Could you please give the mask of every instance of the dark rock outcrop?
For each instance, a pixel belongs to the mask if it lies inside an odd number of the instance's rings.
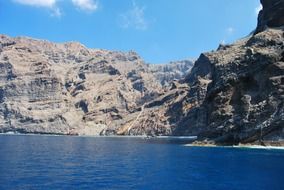
[[[200,139],[209,139],[213,140],[217,143],[227,143],[231,144],[251,142],[257,141],[264,138],[272,132],[279,131],[283,131],[284,121],[284,109],[283,105],[284,81],[284,63],[281,59],[284,48],[283,43],[283,30],[269,29],[256,35],[238,42],[232,45],[225,50],[221,50],[201,56],[199,60],[197,61],[193,70],[197,70],[197,73],[191,73],[188,77],[187,81],[191,87],[190,92],[195,91],[195,87],[200,94],[189,93],[198,99],[195,107],[187,112],[185,117],[178,122],[173,134],[181,135],[179,134],[198,135]],[[197,81],[206,81],[205,86],[200,83],[191,83],[197,79],[191,79],[198,75]],[[204,72],[203,64],[210,64],[210,69]],[[273,136],[274,140],[281,137]],[[203,56],[207,56],[205,60]]]
[[[258,18],[258,24],[255,33],[258,33],[265,30],[268,27],[280,27],[284,25],[284,0],[261,0],[262,6],[263,4],[263,8],[260,12]]]
[[[195,63],[189,74],[181,81],[174,84],[173,88],[164,94],[169,98],[162,98],[159,104],[149,103],[147,108],[148,112],[140,115],[139,121],[131,125],[131,129],[137,133],[134,134],[140,134],[146,123],[150,124],[154,123],[161,128],[162,124],[166,130],[167,128],[170,135],[196,135],[200,141],[209,141],[219,144],[227,144],[250,143],[261,141],[272,141],[283,140],[284,134],[284,54],[283,8],[284,8],[283,0],[263,0],[263,11],[260,12],[258,26],[254,35],[248,37],[238,41],[233,44],[220,47],[217,51],[208,53],[203,53]],[[147,127],[147,133],[153,134],[149,129]]]

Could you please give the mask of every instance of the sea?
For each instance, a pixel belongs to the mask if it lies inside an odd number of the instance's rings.
[[[185,140],[180,140],[167,138],[157,139],[153,138],[113,137],[87,137],[65,136],[25,135],[0,135],[0,190],[34,190],[69,189],[120,190],[136,189],[147,190],[284,190],[284,150],[236,148],[232,147],[197,147],[185,146]]]

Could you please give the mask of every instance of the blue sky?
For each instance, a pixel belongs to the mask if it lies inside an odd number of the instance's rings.
[[[200,53],[216,49],[220,43],[230,43],[249,34],[255,28],[257,21],[257,12],[260,6],[259,0],[0,0],[0,33],[12,36],[29,36],[35,38],[45,39],[55,42],[78,41],[90,48],[97,48],[126,51],[133,50],[139,53],[146,62],[157,63],[164,63],[173,60],[178,60],[188,58],[197,58]]]

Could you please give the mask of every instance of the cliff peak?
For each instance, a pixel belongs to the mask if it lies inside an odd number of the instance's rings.
[[[255,34],[263,31],[268,27],[280,27],[284,25],[284,0],[261,0],[261,5],[262,3],[263,8],[259,13],[258,18],[258,22]]]

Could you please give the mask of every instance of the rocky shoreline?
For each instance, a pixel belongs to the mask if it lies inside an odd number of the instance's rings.
[[[184,145],[186,146],[193,147],[221,147],[238,148],[256,149],[275,149],[284,150],[284,142],[283,140],[281,141],[268,141],[256,143],[257,142],[253,143],[241,144],[241,143],[236,145],[232,145],[216,144],[214,142],[198,141],[188,144]]]
[[[215,142],[205,141],[195,141],[197,137],[183,136],[156,136],[152,137],[146,136],[132,136],[118,135],[108,136],[94,135],[95,136],[82,135],[84,136],[76,135],[52,134],[38,133],[20,133],[9,132],[5,133],[0,133],[0,137],[2,135],[6,136],[15,135],[19,135],[42,136],[73,136],[77,137],[98,138],[136,138],[145,140],[149,140],[153,141],[158,140],[173,140],[178,141],[176,140],[183,142],[184,146],[193,147],[216,147],[231,148],[235,148],[256,149],[262,149],[273,150],[271,149],[280,150],[284,150],[284,140],[282,141],[268,141],[251,143],[245,144],[230,145],[218,144],[213,143]],[[188,143],[188,141],[193,141],[192,143]]]

